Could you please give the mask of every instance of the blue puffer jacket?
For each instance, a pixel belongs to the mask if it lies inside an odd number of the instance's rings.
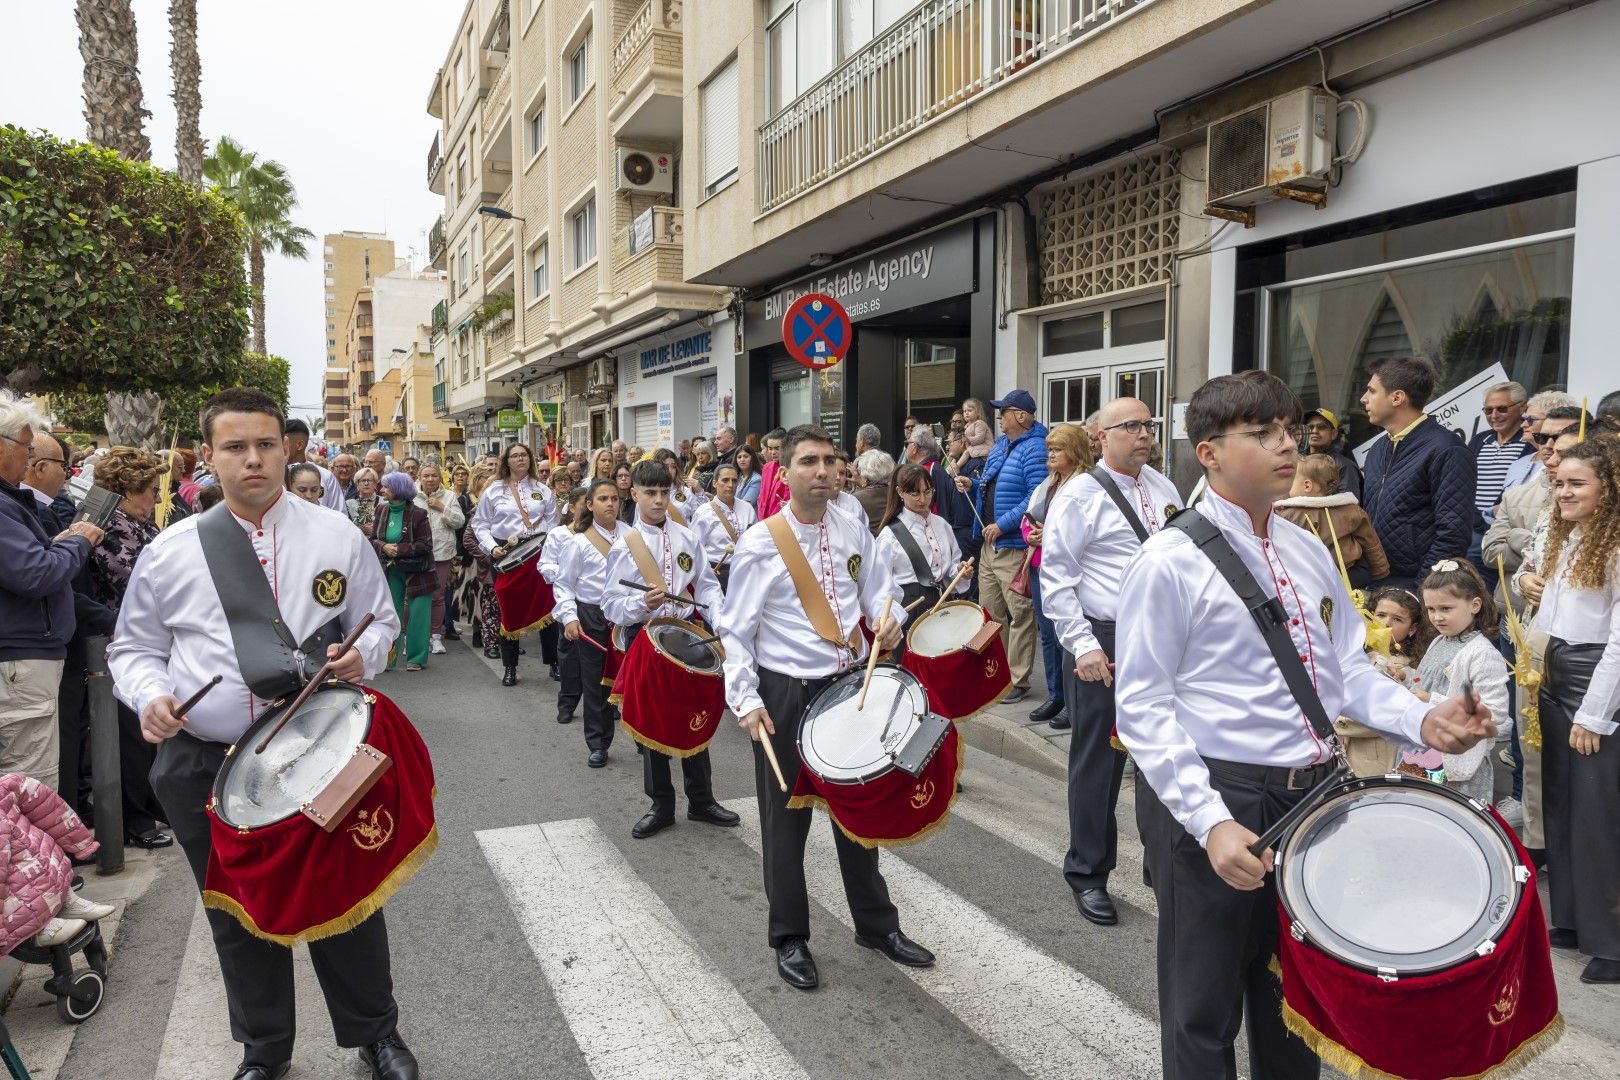
[[[979,514],[988,520],[983,501],[984,488],[994,482],[994,501],[991,510],[1001,533],[995,545],[998,550],[1026,548],[1019,526],[1034,491],[1047,476],[1046,458],[1047,454],[1046,437],[1048,429],[1037,421],[1029,432],[1010,442],[1005,435],[998,436],[970,493]],[[978,539],[980,532],[975,522],[974,539]]]
[[[90,547],[87,540],[77,537],[55,544],[42,526],[32,494],[0,479],[0,661],[64,658],[76,625],[73,581],[88,558]]]
[[[1390,583],[1418,582],[1426,576],[1433,564],[1443,558],[1465,559],[1471,544],[1474,520],[1475,468],[1467,447],[1457,434],[1428,417],[1395,447],[1386,434],[1374,443],[1365,462],[1363,504],[1381,540],[1391,566]]]

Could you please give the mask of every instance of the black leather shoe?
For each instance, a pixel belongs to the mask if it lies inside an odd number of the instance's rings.
[[[603,768],[607,763],[607,752],[603,749],[596,749],[590,751],[588,758],[588,766],[591,768]]]
[[[740,823],[739,815],[714,802],[700,805],[689,805],[687,815],[690,820],[703,822],[722,827],[734,827]]]
[[[571,724],[574,720],[574,716],[571,714],[560,714],[557,718],[557,723],[564,725]]]
[[[637,839],[649,838],[674,824],[674,816],[660,816],[656,810],[649,810],[632,828],[632,836]]]
[[[150,850],[164,849],[174,844],[173,837],[155,829],[145,834],[126,833],[125,845]]]
[[[489,659],[500,659],[501,653],[498,646],[486,646],[483,651],[484,656]]]
[[[880,952],[896,963],[909,967],[924,968],[933,966],[935,958],[933,953],[908,938],[900,931],[894,931],[880,938],[872,938],[857,933],[855,940],[861,946]]]
[[[373,1080],[419,1080],[418,1062],[396,1033],[360,1049],[359,1054],[362,1062],[370,1068]]]
[[[243,1064],[234,1075],[232,1080],[279,1080],[287,1075],[290,1069],[290,1062],[283,1062],[274,1066],[269,1066],[254,1064]]]
[[[1620,960],[1593,957],[1587,964],[1581,976],[1581,982],[1589,984],[1609,984],[1620,983]]]
[[[1025,699],[1029,692],[1027,687],[1020,687],[1014,686],[1007,692],[1001,700],[1002,704],[1015,704]]]
[[[1054,700],[1048,700],[1041,705],[1034,709],[1029,715],[1030,721],[1038,723],[1053,721],[1065,713],[1065,702]]]
[[[802,938],[792,937],[783,940],[775,949],[778,973],[783,980],[797,989],[808,990],[816,988],[819,984],[818,972],[806,940]]]
[[[1088,921],[1101,926],[1112,926],[1118,923],[1118,912],[1111,898],[1104,888],[1087,888],[1079,891],[1076,895],[1076,901],[1079,912]]]
[[[549,667],[549,676],[551,680],[560,682],[562,678],[559,665],[557,664],[551,664]]]
[[[501,681],[501,686],[506,687],[515,686],[518,681],[516,668],[513,666],[506,666]]]
[[[457,630],[453,627],[444,627],[440,636],[443,640],[450,641],[461,640],[461,636]]]
[[[1577,932],[1571,929],[1553,927],[1549,931],[1549,943],[1552,948],[1573,949],[1578,948],[1578,941]]]

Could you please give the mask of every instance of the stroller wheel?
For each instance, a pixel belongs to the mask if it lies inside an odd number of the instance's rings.
[[[66,1024],[79,1024],[93,1015],[100,1008],[104,993],[104,981],[101,975],[93,969],[77,973],[74,977],[70,994],[58,996],[56,1007],[59,1019]]]

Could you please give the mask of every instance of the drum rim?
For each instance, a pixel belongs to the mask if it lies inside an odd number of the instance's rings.
[[[503,573],[509,573],[513,570],[527,564],[531,559],[543,553],[545,538],[545,534],[538,534],[519,542],[517,546],[499,559],[495,561],[495,568]],[[523,549],[525,545],[533,545],[533,551],[529,554],[514,562],[513,560]],[[503,563],[508,569],[500,569]]]
[[[271,726],[270,722],[280,717],[282,705],[274,703],[227,749],[225,759],[217,773],[210,790],[210,807],[220,822],[228,828],[244,833],[271,827],[302,813],[302,807],[295,807],[286,814],[261,824],[244,826],[228,820],[221,809],[220,790],[226,776],[238,759],[237,751],[242,750],[244,761],[260,736]],[[311,696],[311,700],[320,693],[330,690],[346,688],[355,692],[367,706],[365,727],[361,737],[361,743],[367,740],[375,724],[374,693],[363,685],[330,678],[321,684]],[[289,705],[290,699],[277,699]]]
[[[837,786],[860,786],[874,783],[892,772],[901,771],[890,754],[882,770],[859,778],[828,778],[810,766],[804,744],[805,729],[815,714],[815,706],[825,696],[830,696],[834,690],[851,682],[858,684],[865,679],[865,669],[855,668],[836,677],[813,696],[804,711],[795,738],[795,745],[799,752],[802,764],[822,783]],[[874,679],[877,672],[898,673],[900,681],[906,684],[908,694],[920,695],[923,713],[929,711],[926,689],[914,673],[895,663],[881,662],[874,666]],[[913,724],[917,720],[914,713]]]
[[[965,648],[965,644],[943,653],[930,653],[919,650],[913,642],[913,636],[919,627],[926,623],[928,619],[948,609],[962,607],[972,607],[979,612],[981,620],[985,620],[986,612],[983,606],[967,599],[953,599],[944,601],[925,612],[908,626],[906,636],[906,647],[909,652],[915,652],[920,659],[939,659]]]
[[[1291,920],[1311,946],[1337,962],[1370,974],[1381,975],[1393,972],[1396,977],[1413,977],[1450,970],[1477,957],[1478,944],[1498,941],[1515,918],[1524,899],[1527,883],[1516,870],[1523,865],[1510,834],[1493,815],[1476,806],[1476,801],[1440,784],[1396,772],[1350,779],[1331,790],[1318,805],[1291,829],[1276,848],[1276,894]],[[1347,956],[1340,945],[1347,940],[1340,934],[1325,935],[1314,932],[1311,924],[1326,924],[1313,910],[1303,911],[1288,888],[1300,872],[1300,853],[1295,849],[1302,837],[1346,796],[1382,789],[1442,798],[1469,811],[1501,845],[1514,869],[1509,875],[1509,905],[1493,931],[1458,958],[1446,962],[1396,966],[1368,963],[1364,957]],[[1488,911],[1478,916],[1462,937],[1489,925]],[[1429,955],[1439,950],[1432,949],[1421,955]]]
[[[657,626],[677,626],[690,632],[701,638],[716,636],[697,623],[674,616],[659,616],[647,621],[642,627],[642,634],[648,636],[649,643],[663,658],[694,674],[710,677],[722,677],[725,654],[722,642],[708,643],[705,647],[710,648],[715,653],[718,666],[716,670],[705,670],[693,667],[659,648],[656,639],[651,636],[650,631]]]

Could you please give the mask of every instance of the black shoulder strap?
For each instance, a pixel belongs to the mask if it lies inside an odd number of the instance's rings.
[[[335,616],[302,643],[296,641],[282,619],[279,605],[244,530],[235,521],[228,508],[222,502],[199,516],[197,528],[204,556],[227,622],[244,684],[258,697],[271,701],[304,685],[325,661],[326,646],[342,641],[341,625]]]
[[[935,580],[932,570],[915,538],[898,516],[888,523],[887,527],[892,531],[897,541],[909,559],[919,585],[934,586]]]
[[[1145,542],[1149,535],[1134,509],[1125,497],[1112,477],[1102,466],[1097,466],[1090,473],[1119,509],[1133,530],[1140,542]]]
[[[1250,613],[1281,671],[1286,683],[1318,737],[1330,745],[1336,745],[1335,729],[1287,631],[1287,615],[1279,600],[1263,593],[1251,572],[1217,527],[1195,510],[1185,509],[1170,517],[1169,526],[1184,532],[1210,560]]]

